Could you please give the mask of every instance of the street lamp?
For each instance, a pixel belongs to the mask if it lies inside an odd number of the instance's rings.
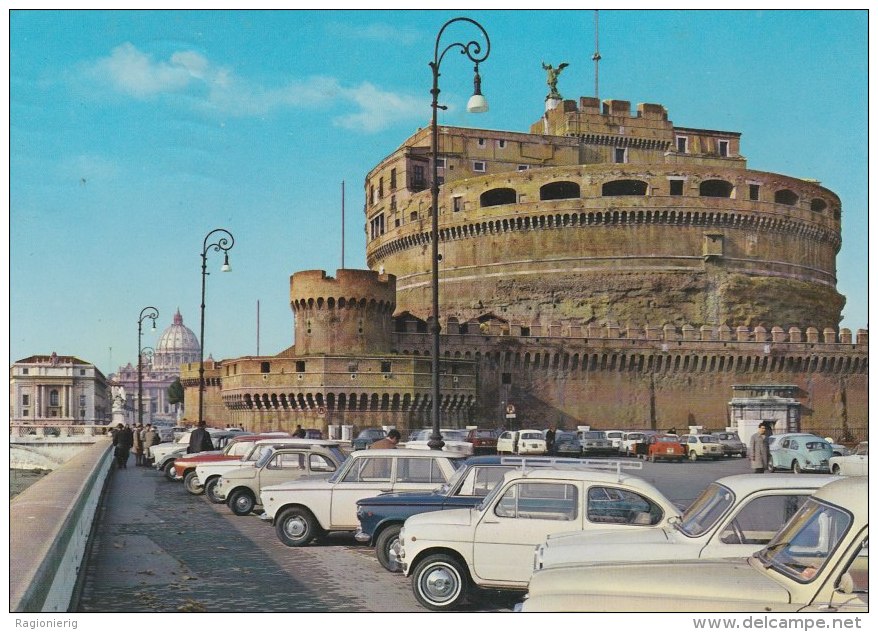
[[[159,315],[158,311],[155,307],[147,306],[141,312],[138,321],[138,392],[137,415],[138,425],[142,424],[142,417],[143,413],[142,406],[142,363],[143,349],[141,345],[142,335],[142,322],[148,318],[153,320],[152,324],[151,331],[155,333],[156,329],[155,321]]]
[[[488,104],[481,92],[481,80],[478,70],[479,64],[487,58],[490,52],[490,41],[484,28],[477,22],[469,18],[457,17],[446,22],[441,28],[437,36],[434,51],[434,60],[428,64],[432,71],[433,82],[431,91],[432,97],[431,142],[432,172],[431,192],[432,196],[431,237],[432,342],[432,433],[428,445],[431,449],[441,450],[444,445],[440,432],[440,368],[439,283],[439,263],[440,257],[438,248],[439,236],[438,224],[439,204],[438,160],[439,156],[438,141],[438,110],[448,108],[439,105],[438,98],[440,91],[438,84],[440,66],[445,55],[449,50],[458,49],[474,63],[474,92],[468,101],[467,110],[474,113],[480,113],[488,110]],[[447,46],[440,52],[439,48],[441,38],[446,28],[455,22],[465,22],[477,27],[484,37],[486,45],[483,56],[481,43],[473,40],[467,43],[455,42]]]
[[[203,419],[203,393],[205,388],[204,377],[204,332],[205,298],[207,267],[207,253],[212,248],[215,252],[223,251],[225,255],[221,271],[226,272],[230,271],[228,252],[234,245],[234,236],[228,231],[219,227],[207,234],[203,242],[202,259],[201,315],[200,334],[199,390],[198,405],[198,418],[199,426]],[[207,243],[214,234],[218,234],[216,243]]]

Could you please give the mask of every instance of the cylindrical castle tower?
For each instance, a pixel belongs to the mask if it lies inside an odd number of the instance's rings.
[[[290,277],[290,302],[294,317],[295,350],[297,356],[320,355],[362,355],[387,353],[391,350],[392,318],[395,307],[396,276],[367,270],[338,269],[335,278],[327,276],[325,271],[315,270],[298,272]]]

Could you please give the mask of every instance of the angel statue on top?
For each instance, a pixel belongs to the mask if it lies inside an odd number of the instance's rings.
[[[569,64],[563,61],[557,68],[543,62],[542,65],[547,74],[547,84],[550,89],[550,91],[546,98],[549,99],[556,99],[560,100],[563,98],[557,89],[557,83],[558,77],[561,73]]]

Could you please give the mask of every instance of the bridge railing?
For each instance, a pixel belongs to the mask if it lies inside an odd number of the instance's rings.
[[[42,423],[38,424],[10,423],[10,438],[20,438],[35,437],[39,438],[56,437],[89,437],[104,436],[108,434],[111,426],[107,425],[61,424]]]

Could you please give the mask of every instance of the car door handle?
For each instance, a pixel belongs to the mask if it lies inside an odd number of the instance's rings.
[[[489,520],[487,519],[482,521],[483,524],[499,524],[499,521],[495,520]]]
[[[391,488],[387,489],[380,489],[379,491],[382,493],[389,493],[393,491],[393,489]]]

